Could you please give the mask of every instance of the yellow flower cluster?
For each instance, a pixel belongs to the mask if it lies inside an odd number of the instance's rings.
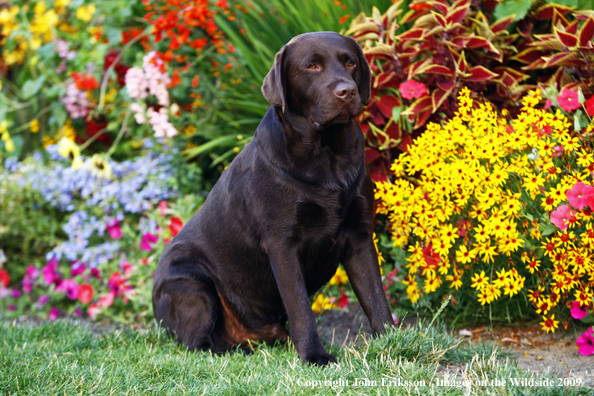
[[[48,8],[45,1],[41,0],[34,4],[32,15],[25,15],[29,9],[28,5],[21,7],[14,5],[0,10],[0,34],[2,38],[0,41],[0,48],[4,48],[2,55],[3,60],[7,66],[18,64],[22,64],[27,57],[28,50],[34,50],[51,41],[54,37],[56,28],[60,22],[60,16],[66,13],[66,7],[70,2],[70,0],[56,0],[54,4],[54,8]]]
[[[407,296],[415,303],[421,295],[435,292],[444,283],[457,290],[468,284],[475,289],[474,294],[481,304],[490,304],[504,296],[513,297],[524,289],[527,275],[536,291],[529,290],[531,301],[538,314],[546,315],[574,292],[587,293],[594,288],[594,230],[590,221],[593,215],[581,213],[568,230],[562,231],[550,222],[550,212],[567,199],[566,193],[578,180],[591,185],[594,159],[590,148],[581,148],[581,140],[570,133],[571,123],[558,109],[555,114],[535,107],[542,101],[539,90],[529,92],[522,102],[521,112],[512,120],[499,116],[491,104],[475,103],[470,97],[470,91],[464,87],[459,96],[459,112],[444,125],[429,124],[425,133],[392,166],[396,181],[376,183],[375,197],[380,203],[378,212],[389,218],[394,245],[408,250]],[[557,324],[553,316],[544,317],[543,328],[554,331]],[[548,306],[546,310],[537,310],[544,305]]]

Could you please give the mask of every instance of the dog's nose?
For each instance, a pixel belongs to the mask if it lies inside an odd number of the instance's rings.
[[[356,93],[356,86],[354,83],[348,82],[340,82],[335,88],[334,93],[340,98],[344,100],[350,100]]]

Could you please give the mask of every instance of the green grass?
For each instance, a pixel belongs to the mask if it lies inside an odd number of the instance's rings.
[[[191,353],[158,329],[114,331],[98,335],[81,326],[62,321],[37,325],[18,325],[5,321],[0,323],[0,395],[98,394],[102,395],[141,394],[209,394],[241,395],[302,394],[344,395],[375,394],[405,395],[412,394],[441,395],[484,394],[503,395],[586,395],[589,390],[552,387],[517,387],[508,382],[509,377],[530,378],[530,374],[517,369],[501,357],[505,355],[491,344],[469,344],[448,333],[443,326],[391,330],[384,336],[364,341],[361,347],[326,346],[337,357],[340,363],[324,368],[303,365],[291,344],[270,346],[258,345],[251,356],[235,353],[219,356],[208,353]],[[473,386],[469,389],[435,385],[437,378],[444,379],[444,374],[436,369],[448,363],[457,363],[461,371],[458,380],[496,379],[508,381],[506,386]],[[411,387],[381,386],[382,378],[386,380],[425,381],[425,386]],[[321,386],[313,388],[307,384],[341,380],[350,386]],[[353,385],[357,378],[377,382],[376,386]]]

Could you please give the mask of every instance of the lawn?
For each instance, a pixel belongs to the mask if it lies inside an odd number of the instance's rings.
[[[557,379],[552,377],[532,377],[530,373],[516,368],[505,352],[490,344],[470,344],[452,335],[441,324],[412,328],[396,328],[384,336],[364,341],[358,346],[327,345],[330,352],[337,356],[338,364],[324,368],[302,365],[292,344],[270,346],[257,345],[249,357],[237,352],[220,356],[209,354],[189,352],[159,329],[151,328],[142,330],[122,329],[99,333],[88,326],[61,320],[33,325],[2,320],[0,327],[0,394],[10,395],[75,394],[233,394],[332,394],[375,394],[398,395],[420,394],[443,395],[482,394],[497,395],[594,395],[594,390],[557,386]],[[548,381],[552,386],[530,386],[530,377],[535,381]],[[451,381],[458,381],[454,387]]]

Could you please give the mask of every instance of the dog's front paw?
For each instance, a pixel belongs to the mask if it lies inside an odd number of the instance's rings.
[[[329,363],[337,363],[337,359],[333,355],[329,354],[324,351],[321,352],[309,353],[305,355],[303,359],[304,363],[307,363],[312,365],[321,366],[325,366]]]

